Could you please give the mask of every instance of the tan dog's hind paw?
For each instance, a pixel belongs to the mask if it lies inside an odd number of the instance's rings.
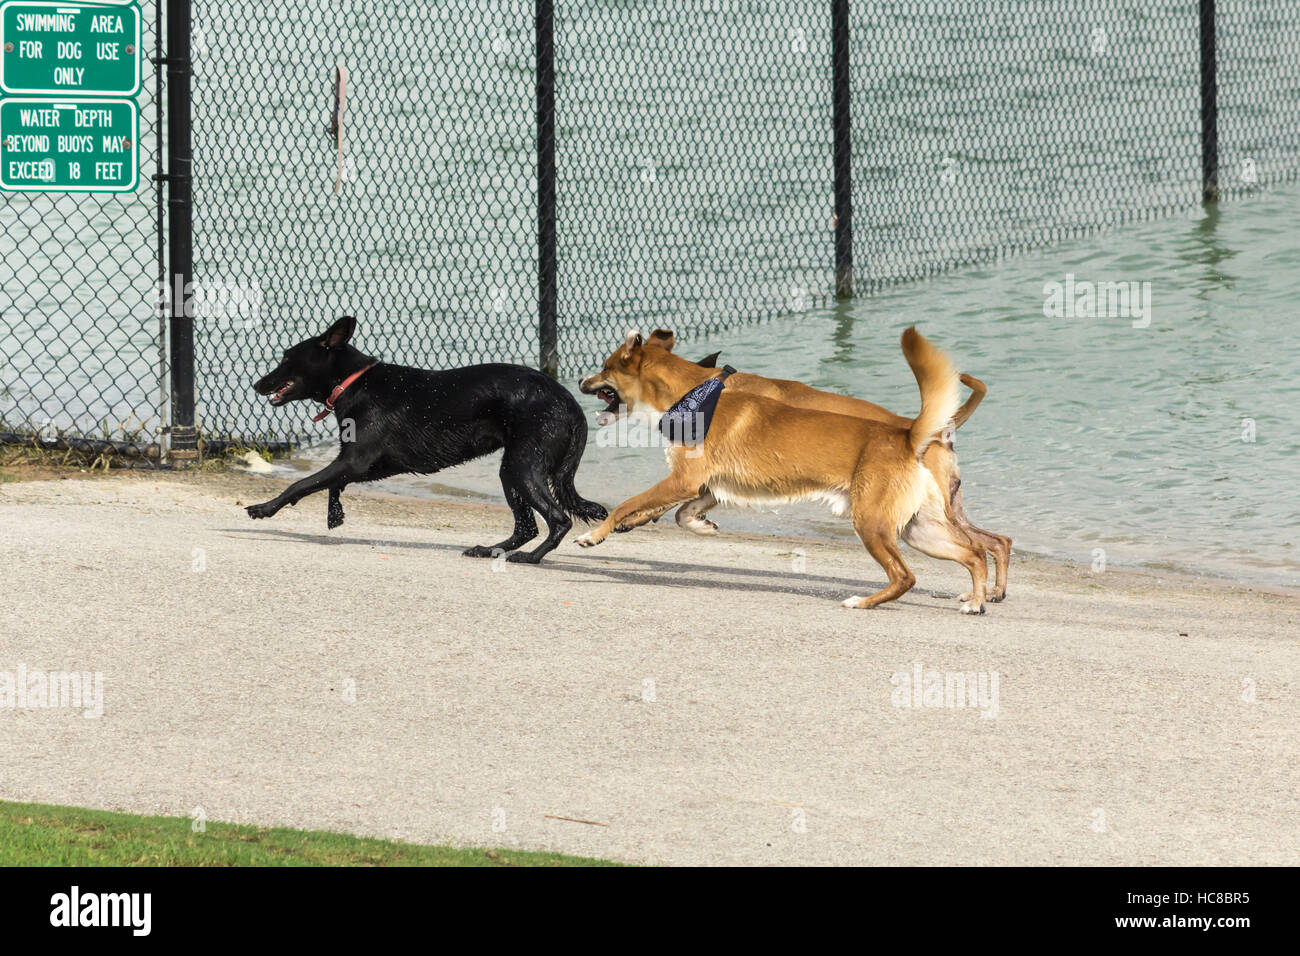
[[[874,606],[870,602],[870,598],[861,596],[853,596],[846,599],[842,602],[842,606],[846,608],[857,609],[868,609]]]
[[[717,524],[707,518],[699,517],[694,517],[681,522],[682,527],[696,534],[704,536],[716,536],[719,532],[719,528]]]
[[[963,604],[959,610],[961,614],[978,615],[986,614],[984,604],[974,605],[968,602]]]

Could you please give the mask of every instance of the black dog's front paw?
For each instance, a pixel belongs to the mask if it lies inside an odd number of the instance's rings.
[[[246,506],[246,511],[251,518],[255,519],[268,518],[274,515],[277,509],[273,508],[270,502]]]
[[[462,552],[463,556],[478,558],[492,558],[497,556],[501,553],[499,549],[495,549],[485,546],[474,546],[467,549]]]

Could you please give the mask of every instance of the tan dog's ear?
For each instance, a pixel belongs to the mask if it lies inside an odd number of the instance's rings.
[[[716,368],[718,358],[720,355],[720,351],[715,351],[697,362],[696,364],[705,368]]]
[[[650,335],[647,341],[650,344],[655,344],[660,346],[671,353],[675,343],[675,338],[674,334],[671,330],[663,329],[656,329]]]
[[[633,354],[641,348],[643,342],[642,335],[634,329],[629,329],[626,335],[623,351],[623,357],[626,359],[631,358]]]

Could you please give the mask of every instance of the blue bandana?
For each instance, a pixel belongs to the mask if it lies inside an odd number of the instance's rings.
[[[710,379],[690,390],[663,415],[659,424],[660,431],[670,443],[691,446],[700,444],[705,440],[719,397],[725,386],[724,379],[736,371],[729,366],[724,366],[723,375]]]

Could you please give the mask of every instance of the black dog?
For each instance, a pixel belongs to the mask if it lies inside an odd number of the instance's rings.
[[[499,477],[516,522],[512,536],[496,545],[471,547],[464,555],[485,558],[508,551],[508,561],[535,563],[557,546],[572,526],[570,515],[588,522],[604,520],[606,509],[579,496],[572,481],[586,444],[587,426],[579,404],[563,387],[539,371],[516,365],[484,364],[440,372],[386,364],[348,345],[357,321],[351,316],[339,318],[321,337],[308,339],[286,351],[280,365],[253,386],[276,407],[297,400],[319,401],[335,412],[340,428],[340,457],[319,472],[295,483],[273,500],[246,508],[252,518],[265,518],[319,490],[330,489],[329,527],[343,523],[339,492],[350,483],[378,480],[402,473],[431,473],[505,448]],[[534,509],[546,520],[549,532],[542,544],[530,553],[515,550],[538,535]]]

